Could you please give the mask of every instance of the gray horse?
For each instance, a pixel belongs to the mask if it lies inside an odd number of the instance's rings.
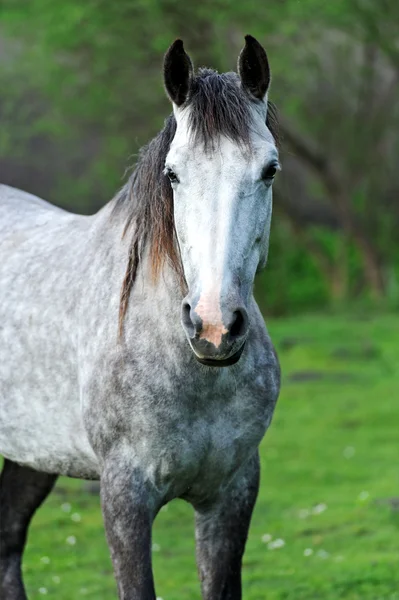
[[[142,152],[135,172],[120,193],[94,217],[71,215],[34,196],[0,185],[0,452],[5,458],[0,490],[1,512],[0,592],[5,600],[26,599],[21,576],[21,561],[30,519],[60,475],[100,480],[103,518],[121,600],[155,600],[151,560],[151,526],[160,508],[176,497],[191,502],[196,514],[197,562],[204,600],[241,599],[241,563],[259,482],[258,447],[270,423],[279,391],[279,363],[253,295],[254,274],[266,264],[272,206],[272,182],[279,167],[273,106],[266,99],[271,76],[265,51],[255,39],[248,35],[238,61],[238,73],[219,74],[204,68],[196,74],[180,39],[171,46],[164,59],[164,82],[174,110],[160,133]]]

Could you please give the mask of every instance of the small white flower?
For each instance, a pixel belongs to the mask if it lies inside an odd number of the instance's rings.
[[[55,575],[55,576],[52,577],[52,581],[57,584],[59,584],[61,580],[60,577]]]
[[[272,535],[268,534],[264,534],[261,539],[263,543],[269,543],[272,539]]]
[[[73,520],[75,522],[80,522],[81,520],[81,515],[78,513],[73,513],[71,516],[71,520]]]
[[[313,553],[313,549],[311,548],[306,548],[304,551],[304,556],[307,557],[312,555]]]
[[[300,509],[298,512],[298,514],[299,518],[304,519],[308,517],[310,513],[310,510],[306,509]]]
[[[155,552],[159,552],[160,550],[161,549],[159,544],[155,543],[153,543],[152,546],[152,551]]]
[[[43,587],[40,587],[42,588],[38,588],[40,589],[38,590],[40,594],[45,595],[49,592],[48,591],[47,588]]]
[[[327,509],[327,505],[325,503],[321,503],[313,507],[312,512],[314,514],[320,514],[326,510]]]
[[[72,508],[70,503],[63,503],[61,506],[61,510],[67,513],[71,511],[71,507]]]
[[[46,556],[42,556],[44,557],[41,557],[40,561],[44,564],[49,564],[50,562],[50,558]]]
[[[70,536],[66,539],[66,543],[68,543],[70,545],[74,545],[76,544],[76,540],[75,536]]]
[[[322,549],[321,549],[317,551],[317,556],[323,559],[325,559],[329,557],[329,553],[326,551]]]
[[[349,446],[345,448],[343,452],[343,456],[347,459],[348,459],[352,458],[355,454],[355,448],[351,446]]]
[[[272,550],[275,549],[281,548],[285,545],[285,541],[283,539],[279,538],[275,540],[270,542],[268,545],[268,549]]]
[[[368,499],[370,495],[369,492],[364,490],[365,491],[360,492],[358,498],[360,501],[364,501]]]

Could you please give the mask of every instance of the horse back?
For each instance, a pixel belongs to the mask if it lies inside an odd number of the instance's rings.
[[[59,216],[69,214],[63,210],[36,196],[15,188],[0,184],[0,238],[2,239],[44,224]]]

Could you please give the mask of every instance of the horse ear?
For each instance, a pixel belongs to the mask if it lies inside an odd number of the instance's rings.
[[[265,98],[270,82],[270,70],[266,52],[259,42],[253,36],[245,35],[245,45],[240,54],[238,60],[238,71],[244,88],[255,98],[261,100]]]
[[[184,49],[182,40],[178,39],[171,45],[166,54],[164,60],[164,81],[166,90],[170,99],[175,105],[180,106],[186,101],[190,86],[190,82],[193,75],[193,66],[190,58],[186,53]]]

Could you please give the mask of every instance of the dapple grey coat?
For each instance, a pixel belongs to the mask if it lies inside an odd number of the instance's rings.
[[[160,507],[174,498],[186,498],[196,509],[198,561],[203,597],[209,600],[241,598],[241,560],[258,485],[259,471],[257,448],[271,420],[279,389],[278,361],[249,284],[241,294],[240,333],[233,335],[233,325],[226,327],[226,346],[218,354],[210,340],[200,340],[207,313],[204,309],[201,323],[194,306],[205,287],[195,297],[189,263],[191,253],[185,255],[183,221],[176,223],[189,292],[183,306],[187,319],[182,328],[182,291],[174,269],[166,262],[156,283],[151,276],[149,248],[143,250],[119,335],[120,295],[136,223],[125,229],[130,199],[119,196],[93,217],[70,214],[22,191],[0,185],[0,452],[6,459],[0,485],[2,550],[0,568],[0,589],[7,600],[25,598],[20,575],[20,563],[29,520],[60,474],[82,478],[101,479],[102,501],[106,530],[120,595],[122,599],[153,600],[155,595],[151,569],[151,525]],[[256,120],[267,115],[256,95],[257,87],[245,70],[248,60],[262,62],[264,50],[248,36],[239,75],[254,97],[246,100]],[[200,357],[212,364],[232,353],[239,344],[241,357],[234,365],[222,368],[201,364]],[[239,285],[223,274],[220,303],[222,316],[233,309],[224,285]],[[265,218],[266,235],[260,240],[267,252],[270,209],[262,194],[258,199],[265,204],[253,221]],[[219,85],[238,89],[238,79],[206,74]],[[167,89],[175,105],[175,116],[179,133],[179,100],[166,74]],[[175,42],[166,58],[180,65],[182,45]],[[256,194],[241,197],[241,202],[256,202],[264,183],[256,183]],[[264,147],[275,149],[269,132]],[[264,96],[269,80],[260,87],[259,98]],[[196,331],[191,340],[186,337],[191,325]],[[175,203],[179,202],[179,192],[175,191]]]

